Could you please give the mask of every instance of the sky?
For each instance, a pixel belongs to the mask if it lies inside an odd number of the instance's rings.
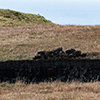
[[[0,9],[7,9],[14,10],[26,13],[39,14],[42,16],[43,16],[48,20],[52,21],[52,22],[57,24],[66,25],[66,24],[69,25],[100,25],[100,17],[99,19],[100,13],[100,0],[0,0]]]

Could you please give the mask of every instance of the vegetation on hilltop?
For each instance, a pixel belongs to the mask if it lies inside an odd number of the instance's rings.
[[[0,9],[0,26],[10,26],[23,25],[27,25],[42,24],[53,24],[51,21],[47,20],[42,16],[34,14],[28,14],[15,11],[13,11],[8,9],[4,10],[6,9]]]

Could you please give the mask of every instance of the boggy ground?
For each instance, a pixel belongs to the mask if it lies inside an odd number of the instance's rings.
[[[10,17],[9,18],[8,13],[6,13],[7,16],[4,15],[0,16],[0,61],[3,60],[15,60],[28,59],[32,59],[36,53],[37,51],[44,50],[50,50],[54,49],[58,47],[63,47],[64,51],[65,50],[73,48],[77,50],[81,50],[84,53],[88,52],[88,56],[94,58],[92,57],[100,58],[100,53],[99,55],[100,49],[100,26],[82,26],[66,25],[64,26],[52,24],[51,25],[45,24],[46,25],[42,24],[37,25],[36,22],[33,25],[34,19],[29,20],[27,24],[26,23],[23,19],[19,21],[18,18],[22,18],[18,12],[17,14],[17,18],[15,15],[15,21],[11,13],[9,13]],[[15,84],[4,83],[0,83],[0,100],[99,100],[100,98],[100,82],[81,83],[79,82],[65,83],[57,81],[55,82],[49,83],[51,82],[47,82],[36,84],[25,84],[20,82],[16,82]],[[40,19],[40,24],[42,19],[38,15],[36,18],[36,21],[38,16]],[[24,16],[25,18],[28,16]],[[29,14],[28,18],[30,18]]]
[[[52,24],[53,25],[47,25],[42,24],[42,25],[24,26],[13,26],[15,27],[0,26],[0,60],[13,60],[28,59],[32,59],[35,54],[36,56],[36,52],[42,50],[50,50],[54,49],[58,47],[63,47],[64,51],[65,50],[73,48],[77,50],[81,50],[84,53],[88,52],[89,54],[89,56],[96,56],[100,58],[100,53],[99,55],[100,49],[100,26],[82,26],[66,25],[64,26]]]
[[[90,57],[92,56],[96,56],[100,57],[100,53],[99,55],[100,49],[100,26],[76,26],[68,25],[64,26],[58,25],[34,25],[32,26],[24,26],[6,27],[0,26],[0,60],[14,60],[27,59],[31,59],[36,55],[37,51],[44,50],[50,50],[54,49],[58,47],[63,47],[64,51],[65,50],[72,48],[77,49],[75,50],[80,50],[84,53],[88,52]],[[70,83],[65,83],[56,81],[56,82],[49,83],[51,82],[47,82],[36,84],[28,84],[28,85],[18,82],[14,84],[4,83],[0,83],[0,100],[48,100],[99,100],[100,98],[100,82],[96,82],[92,83],[93,82],[87,83],[73,82],[69,84]]]
[[[25,84],[18,81],[14,84],[4,83],[0,83],[0,100],[99,100],[100,98],[100,82],[96,82],[84,83],[77,82],[65,83],[59,81],[51,82],[53,83],[48,82],[47,84],[47,82],[36,84]]]

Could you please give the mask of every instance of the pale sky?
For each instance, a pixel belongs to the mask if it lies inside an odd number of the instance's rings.
[[[39,14],[43,16],[47,19],[55,23],[64,25],[67,24],[85,25],[96,25],[100,24],[99,15],[100,17],[100,0],[0,0],[0,8],[3,9],[8,9],[24,12],[26,13]]]

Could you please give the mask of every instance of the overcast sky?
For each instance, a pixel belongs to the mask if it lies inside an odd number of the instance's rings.
[[[50,20],[55,23],[64,25],[65,24],[85,25],[96,25],[100,24],[100,19],[99,21],[100,13],[100,0],[0,0],[0,8],[3,9],[8,9],[15,10],[23,12],[35,14],[39,14],[43,16],[47,19]]]

